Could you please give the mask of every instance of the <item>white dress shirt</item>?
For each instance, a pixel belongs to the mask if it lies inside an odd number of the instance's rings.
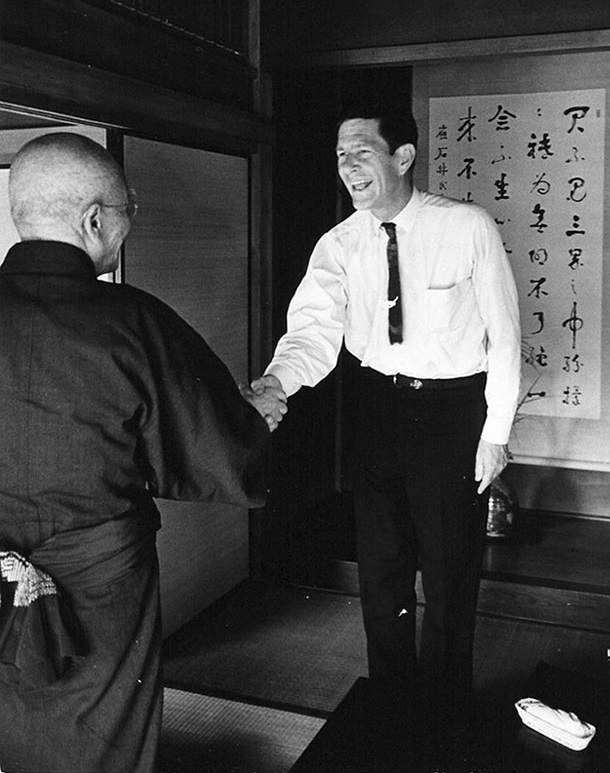
[[[305,274],[288,308],[287,332],[279,341],[273,358],[266,371],[278,377],[289,396],[303,386],[314,386],[334,368],[344,336],[347,349],[365,365],[387,375],[401,374],[422,379],[456,378],[486,371],[488,375],[485,393],[489,411],[481,438],[497,444],[507,443],[518,400],[520,379],[520,330],[517,294],[514,279],[497,227],[487,212],[478,206],[415,190],[407,205],[393,220],[396,224],[403,319],[403,343],[389,344],[387,300],[388,270],[386,253],[387,235],[370,211],[357,211],[322,236],[315,247]]]

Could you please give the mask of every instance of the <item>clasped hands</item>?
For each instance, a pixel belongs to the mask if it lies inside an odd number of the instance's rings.
[[[266,422],[271,432],[277,428],[287,411],[287,396],[278,378],[272,375],[268,374],[253,381],[250,386],[240,384],[240,391],[243,397],[256,409]]]

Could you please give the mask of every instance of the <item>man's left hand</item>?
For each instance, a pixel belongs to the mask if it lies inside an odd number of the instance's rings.
[[[477,493],[482,494],[493,481],[505,468],[510,458],[507,445],[503,444],[495,444],[481,439],[478,446],[475,465],[475,480],[480,482]]]

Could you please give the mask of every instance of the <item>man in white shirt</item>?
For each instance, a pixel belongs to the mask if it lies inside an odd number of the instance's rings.
[[[518,399],[520,372],[520,334],[516,286],[498,231],[491,217],[479,207],[417,190],[412,182],[418,131],[412,116],[398,111],[359,107],[339,124],[337,147],[338,172],[352,198],[356,212],[321,237],[288,310],[288,331],[281,339],[265,374],[251,385],[256,392],[268,387],[292,395],[302,386],[314,386],[334,368],[342,343],[361,363],[358,464],[353,480],[361,596],[371,678],[419,686],[421,699],[441,723],[464,715],[471,687],[473,638],[486,521],[483,494],[508,461],[507,444]],[[420,568],[426,604],[418,655],[415,643],[416,596],[414,588],[416,570]],[[393,232],[397,241],[399,288],[390,255]]]

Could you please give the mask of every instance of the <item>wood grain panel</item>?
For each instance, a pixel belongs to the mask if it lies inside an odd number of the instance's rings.
[[[125,280],[163,299],[200,332],[230,369],[237,380],[248,378],[248,166],[245,159],[134,138],[126,136],[124,151],[126,173],[130,184],[137,190],[140,209],[126,245]],[[164,631],[167,635],[248,576],[248,512],[232,506],[160,501],[163,527],[159,537]]]

